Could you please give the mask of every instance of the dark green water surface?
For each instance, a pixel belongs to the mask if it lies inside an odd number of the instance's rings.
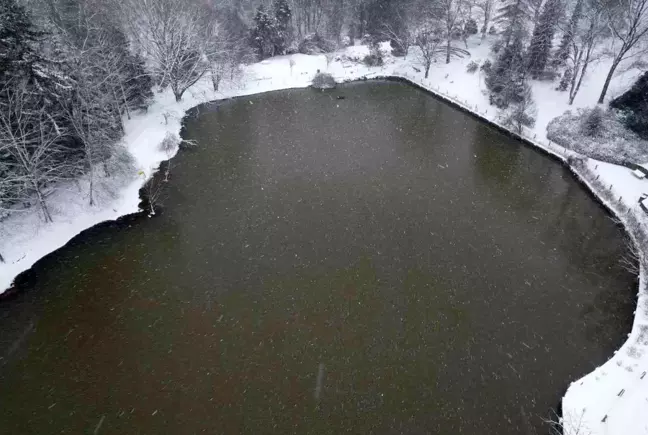
[[[569,383],[606,360],[629,332],[636,288],[633,276],[620,265],[625,246],[622,231],[561,165],[417,90],[399,83],[376,82],[344,86],[330,93],[292,89],[203,106],[189,119],[183,136],[200,144],[174,158],[162,214],[91,231],[40,263],[21,281],[19,294],[0,303],[0,434],[426,434],[517,435],[549,432],[540,421],[555,408]]]

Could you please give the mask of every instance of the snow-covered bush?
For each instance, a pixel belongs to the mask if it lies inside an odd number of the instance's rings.
[[[488,59],[485,61],[484,61],[480,68],[481,71],[487,74],[490,73],[492,66],[492,62]]]
[[[364,57],[363,62],[365,65],[370,67],[377,66],[381,66],[385,63],[384,62],[382,55],[377,51],[376,52],[372,51],[372,52]]]
[[[377,66],[381,66],[384,64],[383,53],[378,42],[375,42],[370,45],[370,53],[363,58],[363,63],[367,66],[372,67]]]
[[[471,74],[476,72],[478,69],[479,68],[479,64],[477,62],[473,61],[472,61],[467,64],[466,71]]]
[[[336,50],[336,46],[335,42],[329,40],[323,37],[317,33],[313,33],[308,35],[303,39],[299,45],[298,49],[299,53],[311,55],[314,54],[328,53]]]
[[[325,73],[318,72],[315,76],[312,82],[312,87],[319,89],[330,89],[335,88],[336,84],[335,80],[332,75]]]
[[[501,39],[497,39],[491,46],[491,50],[493,54],[498,54],[502,48],[504,44],[504,41]]]
[[[638,79],[630,89],[619,97],[614,99],[610,104],[610,106],[621,111],[625,125],[644,139],[648,139],[648,71]]]
[[[122,145],[115,145],[113,154],[109,160],[104,163],[104,171],[106,176],[113,177],[118,176],[116,178],[129,180],[136,176],[135,160],[132,154]]]
[[[605,115],[602,109],[598,106],[596,106],[585,115],[582,122],[581,126],[581,130],[584,135],[591,137],[599,136],[603,127],[603,120]]]
[[[558,78],[559,74],[557,71],[553,70],[544,70],[539,73],[537,77],[537,80],[544,81],[554,81]]]
[[[569,111],[551,121],[547,128],[547,137],[556,143],[580,153],[596,159],[616,164],[645,163],[648,159],[648,141],[643,140],[637,135],[625,127],[621,119],[612,111],[602,112],[601,126],[598,130],[598,134],[594,136],[586,136],[583,131],[583,127],[592,110],[580,109],[575,113]]]
[[[566,91],[570,85],[572,80],[572,75],[573,73],[571,68],[567,68],[564,72],[558,87],[557,88],[558,91]]]
[[[468,35],[474,35],[478,33],[478,27],[477,23],[473,18],[469,18],[466,22],[464,29],[464,32]]]
[[[168,154],[174,151],[179,145],[181,141],[179,137],[173,133],[167,132],[163,140],[159,145],[159,150],[163,153]]]

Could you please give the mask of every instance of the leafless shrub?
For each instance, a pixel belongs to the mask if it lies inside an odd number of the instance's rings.
[[[180,143],[180,139],[177,135],[167,132],[164,138],[159,146],[159,150],[163,152],[168,154],[174,151],[178,147]]]
[[[583,422],[584,410],[576,419],[569,418],[567,419],[558,417],[558,415],[553,411],[551,417],[543,419],[544,423],[548,424],[551,435],[591,435],[591,431],[587,430]]]

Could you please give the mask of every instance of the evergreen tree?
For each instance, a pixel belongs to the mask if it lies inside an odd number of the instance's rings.
[[[251,44],[254,48],[259,59],[264,59],[274,55],[276,36],[277,31],[274,20],[270,18],[266,11],[264,6],[260,5],[257,9],[254,19],[254,27],[251,33]]]
[[[573,40],[575,31],[582,16],[583,10],[583,0],[577,0],[576,4],[571,15],[570,20],[564,33],[559,47],[554,57],[554,64],[559,65],[564,64],[569,57],[570,54],[571,44]]]
[[[634,84],[628,91],[611,101],[610,106],[622,112],[624,121],[627,127],[634,131],[643,138],[648,140],[648,72],[645,72]]]
[[[126,102],[128,106],[127,111],[134,109],[139,110],[146,109],[151,102],[154,96],[152,90],[153,84],[153,80],[150,74],[148,74],[145,68],[145,63],[141,56],[137,55],[127,54],[124,71],[123,90],[125,94]]]
[[[274,45],[275,45],[275,53],[281,54],[285,54],[287,48],[290,42],[290,23],[292,16],[292,12],[288,3],[287,0],[275,0],[274,4],[275,22],[275,29],[276,29]]]
[[[17,4],[15,0],[3,0],[0,4],[0,86],[4,86],[9,80],[18,78],[25,79],[32,75],[34,64],[39,60],[35,48],[42,34],[35,29],[29,16],[23,7]]]
[[[533,77],[537,78],[544,72],[548,62],[550,54],[557,23],[562,13],[562,9],[561,0],[547,0],[541,15],[540,15],[538,23],[535,28],[533,34],[529,47],[527,57],[528,58],[527,67]]]
[[[505,26],[503,34],[505,47],[509,46],[514,36],[523,36],[525,27],[525,21],[529,18],[530,12],[530,8],[528,0],[505,0],[502,5],[498,10],[494,21],[501,23]]]
[[[493,66],[488,72],[485,82],[490,92],[490,102],[498,107],[503,108],[507,107],[512,103],[518,103],[522,99],[526,83],[526,74],[524,62],[523,49],[522,33],[519,31],[512,35],[510,44],[501,50]]]
[[[564,72],[558,87],[557,90],[562,92],[566,91],[571,84],[572,82],[573,72],[571,68],[566,68]]]

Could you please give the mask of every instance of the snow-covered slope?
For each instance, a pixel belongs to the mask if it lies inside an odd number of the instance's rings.
[[[209,78],[205,78],[186,93],[182,102],[176,104],[170,92],[159,93],[147,113],[141,114],[126,122],[125,145],[135,158],[137,168],[131,180],[121,184],[115,180],[103,180],[103,188],[96,205],[91,206],[79,190],[84,188],[84,181],[62,186],[49,197],[54,223],[43,225],[36,210],[11,217],[0,223],[0,251],[6,262],[0,264],[0,293],[9,287],[16,276],[29,268],[39,259],[62,246],[78,233],[98,223],[138,211],[138,191],[163,161],[175,154],[162,152],[158,146],[167,133],[179,134],[182,118],[188,109],[207,101],[274,90],[308,86],[317,70],[329,72],[339,81],[385,76],[404,78],[474,112],[490,122],[496,122],[498,113],[488,103],[482,75],[478,72],[471,74],[465,71],[469,60],[483,61],[489,57],[489,44],[476,39],[470,41],[471,58],[455,60],[449,64],[433,64],[429,78],[425,79],[416,60],[416,50],[412,49],[407,59],[389,57],[384,67],[368,68],[361,64],[339,60],[327,65],[325,56],[298,55],[278,57],[246,67],[242,78],[236,83],[224,83],[222,92],[213,92]],[[563,401],[564,426],[566,435],[593,435],[606,434],[633,435],[648,434],[648,376],[644,376],[648,366],[648,301],[642,272],[637,310],[633,330],[626,344],[606,364],[571,385]],[[607,204],[624,222],[638,222],[644,230],[648,229],[648,220],[638,206],[639,195],[648,191],[648,181],[637,179],[625,168],[584,158],[582,165],[573,169]],[[566,94],[555,91],[555,83],[537,82],[532,84],[538,112],[535,128],[524,132],[527,139],[564,160],[578,155],[548,141],[546,137],[546,125],[555,117],[569,108]],[[595,105],[607,71],[607,64],[601,63],[591,70],[573,107],[586,107]],[[609,93],[610,98],[625,89],[639,73],[630,71],[615,79]],[[361,57],[368,52],[366,47],[350,47],[339,55]]]

